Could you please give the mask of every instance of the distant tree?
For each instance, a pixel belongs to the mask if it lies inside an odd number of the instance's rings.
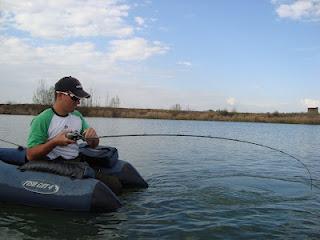
[[[103,106],[107,106],[105,107],[109,106],[109,94],[107,91],[105,99],[105,105]]]
[[[52,105],[54,102],[54,95],[55,91],[53,86],[49,87],[46,84],[43,80],[40,80],[37,88],[34,93],[33,98],[33,103],[37,104],[46,105]]]
[[[87,107],[92,107],[93,105],[93,96],[95,95],[93,90],[91,87],[89,90],[90,98],[82,98],[80,101],[80,106]]]
[[[216,111],[219,115],[226,116],[230,115],[229,114],[228,110],[227,109],[221,110],[220,109]]]
[[[174,105],[169,109],[176,111],[181,111],[182,109],[180,104],[176,104]]]
[[[9,104],[10,105],[15,104],[15,102],[10,100],[6,102],[5,103],[5,104]]]
[[[185,108],[186,111],[193,111],[193,110],[188,104]]]
[[[94,105],[95,107],[99,107],[100,105],[100,96],[98,96],[95,98]]]
[[[110,101],[110,105],[109,106],[113,108],[119,108],[120,106],[120,100],[118,96],[114,96],[116,97],[112,97]]]
[[[272,114],[273,117],[279,117],[280,115],[281,114],[277,111],[274,111]]]

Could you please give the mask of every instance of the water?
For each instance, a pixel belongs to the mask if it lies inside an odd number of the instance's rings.
[[[301,159],[310,168],[314,185],[311,190],[309,177],[305,169],[299,162],[281,153],[257,146],[229,141],[175,137],[153,137],[106,139],[101,139],[101,143],[117,147],[121,158],[133,164],[150,185],[148,189],[124,193],[120,198],[124,205],[121,209],[114,213],[106,213],[98,214],[66,212],[0,204],[0,239],[182,239],[320,239],[320,154],[319,150],[320,138],[320,126],[273,124],[158,120],[89,118],[88,122],[96,129],[100,135],[147,133],[172,133],[206,135],[235,138],[259,143],[285,151]],[[18,116],[0,115],[0,138],[8,140],[24,145],[26,141],[31,116]],[[9,144],[0,143],[3,148]]]

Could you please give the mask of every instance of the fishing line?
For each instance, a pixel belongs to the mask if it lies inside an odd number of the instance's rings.
[[[236,142],[245,143],[258,146],[269,149],[274,151],[279,152],[290,157],[294,159],[302,165],[306,171],[309,176],[311,191],[313,186],[311,173],[309,169],[305,163],[303,161],[296,157],[282,150],[262,144],[249,141],[231,138],[206,135],[181,134],[167,134],[163,133],[165,134],[128,134],[112,135],[108,135],[100,136],[93,138],[85,138],[82,136],[83,141],[84,140],[91,140],[99,138],[111,138],[132,137],[188,137],[199,138],[214,139],[232,141]]]
[[[107,135],[89,138],[86,138],[79,133],[75,132],[73,132],[71,137],[75,140],[93,140],[99,138],[111,138],[132,137],[188,137],[197,138],[214,139],[232,141],[236,142],[245,143],[258,146],[269,149],[274,151],[279,152],[290,157],[294,159],[302,165],[306,171],[309,176],[310,181],[310,185],[311,191],[313,185],[311,173],[309,169],[305,163],[303,161],[296,157],[282,150],[262,144],[253,142],[250,141],[237,139],[233,138],[221,137],[206,135],[181,134],[145,134],[127,134],[111,135]],[[24,148],[24,147],[18,144],[2,139],[0,139],[0,141],[17,146],[19,150]]]
[[[15,143],[8,141],[9,140],[0,139],[1,142],[7,143],[18,147],[19,150],[22,149],[26,148],[25,147]]]

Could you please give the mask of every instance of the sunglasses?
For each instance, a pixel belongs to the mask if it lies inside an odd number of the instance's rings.
[[[60,93],[68,96],[75,102],[80,101],[80,98],[75,95],[71,93],[64,92],[58,91],[55,92]]]

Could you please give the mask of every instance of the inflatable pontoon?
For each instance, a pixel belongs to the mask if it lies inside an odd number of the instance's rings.
[[[59,161],[26,161],[26,152],[24,148],[0,148],[0,202],[55,209],[73,211],[95,211],[104,212],[113,211],[121,207],[121,203],[116,195],[120,193],[123,188],[148,188],[147,183],[130,163],[118,159],[118,154],[117,149],[110,147],[106,147],[100,146],[94,150],[84,145],[80,145],[80,153],[84,160],[79,162]]]

